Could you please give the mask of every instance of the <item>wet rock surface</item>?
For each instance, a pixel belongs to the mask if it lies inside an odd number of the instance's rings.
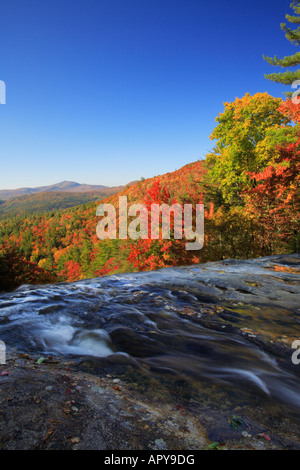
[[[224,449],[300,449],[300,365],[292,363],[292,343],[300,338],[300,255],[282,255],[253,260],[232,260],[144,273],[128,274],[48,286],[24,286],[11,293],[0,295],[0,339],[6,343],[6,364],[0,365],[0,449],[138,449],[174,450],[205,449],[212,445]]]

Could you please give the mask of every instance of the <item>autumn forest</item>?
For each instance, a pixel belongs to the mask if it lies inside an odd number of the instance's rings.
[[[284,99],[273,97],[267,93],[246,94],[242,97],[224,104],[224,109],[216,118],[216,124],[211,136],[212,150],[205,158],[186,165],[182,168],[170,173],[139,181],[104,199],[93,194],[92,200],[73,207],[59,205],[58,195],[52,194],[55,210],[27,210],[25,214],[17,209],[9,216],[0,216],[0,290],[11,290],[22,284],[72,281],[123,272],[153,270],[166,267],[186,265],[230,258],[250,258],[300,251],[300,107],[297,100],[289,95]],[[100,203],[112,203],[117,209],[119,195],[127,196],[129,204],[140,202],[149,207],[152,203],[205,205],[205,243],[200,251],[186,251],[184,237],[179,241],[171,231],[171,239],[99,240],[96,233],[96,226],[100,219],[96,215],[96,210]],[[269,79],[290,85],[299,75],[273,74]],[[265,59],[274,65],[289,65],[287,58],[283,64],[278,63],[279,59]],[[297,29],[296,37],[287,37],[291,41],[299,41],[300,33]],[[296,56],[289,62],[293,66],[300,62]],[[300,8],[296,2],[297,17],[290,17],[291,21],[298,18]]]
[[[100,202],[113,203],[117,209],[119,195],[126,195],[129,203],[142,202],[148,206],[153,203],[205,204],[205,246],[200,251],[185,251],[185,238],[165,240],[161,238],[157,240],[99,240],[95,229],[100,218],[95,215],[99,200],[71,208],[39,214],[16,215],[2,220],[0,226],[1,257],[0,262],[0,281],[2,290],[8,290],[25,283],[35,283],[72,281],[122,272],[150,270],[230,258],[247,258],[299,251],[300,243],[299,218],[300,174],[300,108],[291,99],[283,100],[264,93],[258,93],[253,96],[247,94],[242,98],[230,103],[224,103],[224,110],[216,119],[217,124],[211,136],[215,144],[212,152],[203,160],[189,164],[174,172],[141,181]]]

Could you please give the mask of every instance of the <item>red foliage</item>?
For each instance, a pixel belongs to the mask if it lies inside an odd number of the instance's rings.
[[[282,103],[278,109],[279,113],[280,112],[296,123],[300,123],[300,101],[298,97],[299,103],[295,103],[292,99],[288,99],[284,102]]]
[[[111,257],[113,258],[108,259],[106,263],[97,271],[95,273],[96,276],[105,276],[111,274],[112,272],[117,270],[120,269],[121,265],[120,261],[119,263],[116,257]]]
[[[282,239],[289,239],[299,230],[300,210],[300,138],[298,142],[279,148],[279,154],[274,163],[266,168],[261,173],[251,173],[249,177],[257,183],[255,187],[245,193],[246,206],[246,210],[258,215],[263,235],[261,244],[273,246],[275,235],[278,235]]]
[[[63,277],[66,281],[70,282],[75,281],[81,278],[81,265],[77,262],[75,262],[71,260],[70,260],[66,262],[65,267],[59,274],[59,276]]]
[[[182,227],[182,239],[173,239],[172,232],[174,225],[174,214],[172,210],[170,213],[170,239],[165,239],[161,225],[158,229],[158,239],[151,238],[152,234],[151,229],[151,204],[166,204],[170,206],[177,203],[175,199],[171,197],[169,189],[166,185],[163,186],[160,178],[157,178],[151,187],[147,189],[143,199],[143,203],[146,207],[148,211],[148,239],[140,239],[135,243],[130,245],[130,252],[128,260],[134,267],[140,271],[149,270],[154,270],[166,267],[188,264],[199,262],[199,258],[190,252],[186,252],[185,245],[184,235]],[[199,198],[199,193],[196,197]]]

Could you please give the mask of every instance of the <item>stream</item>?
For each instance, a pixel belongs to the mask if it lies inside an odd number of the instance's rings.
[[[139,383],[139,387],[150,388],[159,396],[170,395],[197,402],[203,407],[246,406],[253,409],[262,406],[277,419],[289,415],[295,422],[300,420],[300,367],[292,364],[292,342],[300,338],[300,255],[282,255],[254,260],[230,260],[186,267],[165,269],[155,272],[131,273],[60,284],[40,286],[23,286],[13,292],[0,294],[0,339],[8,346],[27,354],[35,353],[41,356],[68,357],[80,364],[93,366],[96,370],[116,371],[125,381]]]

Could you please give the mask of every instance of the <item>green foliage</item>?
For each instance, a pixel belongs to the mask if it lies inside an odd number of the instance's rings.
[[[265,60],[271,65],[278,66],[282,68],[294,67],[300,64],[300,51],[292,55],[284,57],[280,59],[276,55],[272,58],[263,56],[264,60]],[[296,80],[300,79],[300,69],[293,71],[286,70],[288,71],[281,73],[274,73],[265,75],[265,78],[275,82],[283,84],[290,85]],[[285,33],[287,39],[293,44],[299,46],[300,44],[300,26],[294,29],[292,29],[285,24],[287,23],[281,23],[281,28]],[[296,25],[300,24],[300,0],[296,0],[290,5],[296,15],[292,16],[287,14],[286,18],[289,23]],[[287,95],[291,95],[291,93],[287,93]]]
[[[231,419],[228,419],[228,421],[229,425],[235,429],[235,430],[239,428],[243,423],[243,419],[239,417],[240,416],[233,415]]]
[[[222,450],[219,443],[218,442],[214,442],[208,445],[208,446],[203,449],[205,450]]]
[[[212,153],[208,155],[208,160],[211,164],[210,175],[213,181],[217,182],[226,202],[237,204],[241,202],[239,194],[250,186],[250,179],[247,172],[257,171],[273,160],[276,153],[275,145],[277,134],[282,132],[281,125],[288,125],[289,119],[279,112],[278,108],[283,101],[279,98],[275,98],[265,93],[258,93],[252,96],[248,92],[242,99],[236,98],[235,102],[224,103],[225,109],[216,119],[217,125],[210,138],[217,140],[216,145]]]
[[[48,283],[57,281],[57,278],[53,275],[39,267],[34,263],[27,261],[17,247],[13,246],[7,246],[0,251],[0,291],[7,291],[12,290],[23,284],[33,283],[31,284]]]

